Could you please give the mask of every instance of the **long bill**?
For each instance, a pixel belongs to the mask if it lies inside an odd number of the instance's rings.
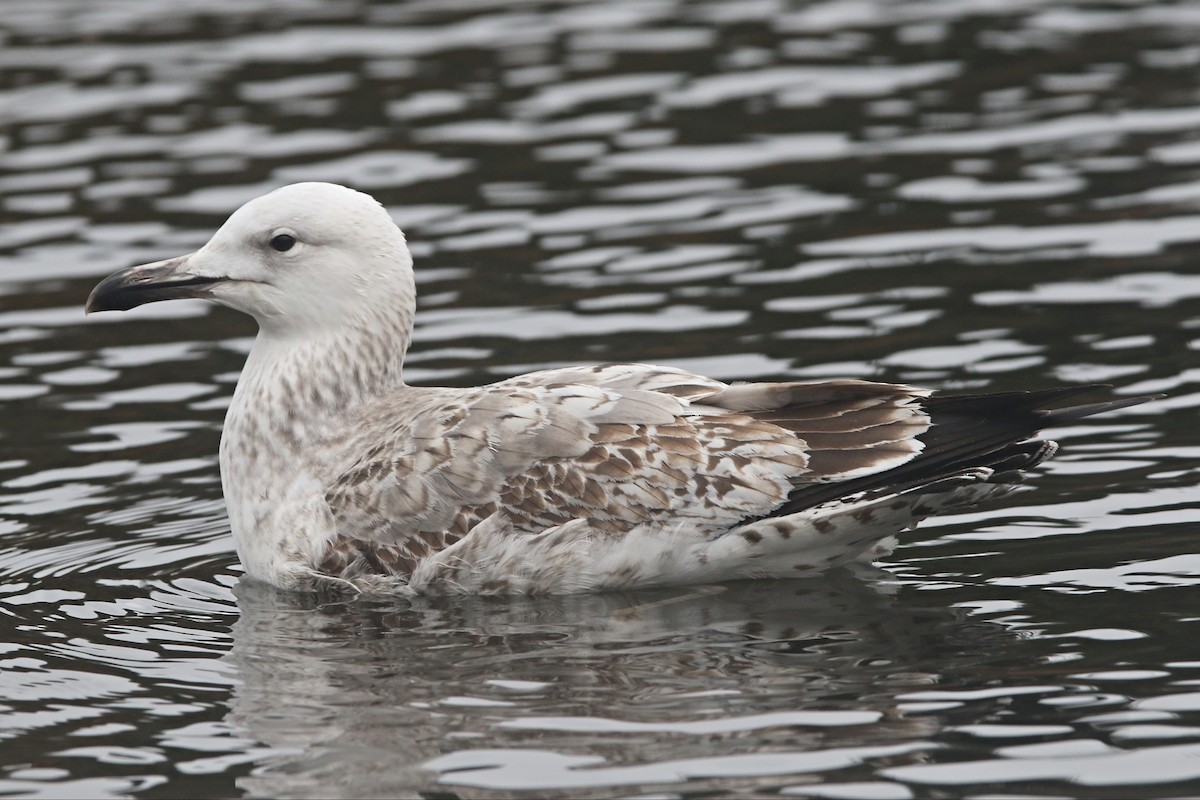
[[[189,271],[188,266],[191,256],[187,255],[151,263],[130,267],[113,273],[104,279],[92,290],[85,307],[85,314],[100,311],[125,311],[147,303],[171,299],[194,298],[207,298],[212,285],[228,279],[223,277],[197,274]]]

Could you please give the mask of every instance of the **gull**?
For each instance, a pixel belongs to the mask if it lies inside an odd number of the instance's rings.
[[[548,369],[469,389],[409,386],[402,375],[416,304],[412,259],[402,232],[374,198],[341,185],[309,182],[286,186],[242,205],[196,253],[120,270],[99,282],[87,300],[86,312],[125,310],[153,301],[200,297],[251,315],[260,328],[225,415],[219,462],[232,537],[248,578],[295,591],[512,594],[585,592],[762,578],[809,577],[846,563],[886,556],[899,534],[932,514],[963,509],[1013,489],[1025,470],[1052,456],[1058,445],[1037,435],[1041,429],[1150,400],[1137,397],[1063,407],[1063,401],[1095,386],[956,396],[905,385],[857,380],[729,384],[674,368],[634,363]]]

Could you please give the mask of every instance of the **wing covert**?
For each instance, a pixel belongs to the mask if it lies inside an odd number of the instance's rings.
[[[340,540],[369,544],[374,555],[392,548],[408,565],[459,540],[482,521],[499,512],[516,534],[532,534],[585,518],[593,535],[623,535],[638,524],[668,524],[712,537],[746,520],[773,516],[803,486],[887,470],[912,459],[923,447],[917,437],[928,429],[928,418],[918,406],[919,394],[903,386],[850,381],[730,385],[678,370],[637,365],[608,365],[603,367],[548,370],[472,390],[406,389],[404,406],[376,406],[366,417],[391,421],[385,430],[364,428],[350,449],[363,455],[332,479],[326,496]]]

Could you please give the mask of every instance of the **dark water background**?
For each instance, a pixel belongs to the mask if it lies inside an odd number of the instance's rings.
[[[1200,3],[956,0],[473,2],[3,0],[0,24],[0,794],[27,796],[714,797],[1175,797],[1200,795],[1200,472],[1200,268]],[[921,527],[879,572],[818,580],[560,599],[317,604],[240,584],[220,494],[216,451],[223,412],[254,330],[247,319],[197,303],[174,303],[84,320],[81,305],[97,278],[114,269],[195,249],[242,200],[303,178],[350,183],[387,203],[413,242],[422,296],[410,380],[463,385],[564,363],[634,360],[678,365],[727,379],[865,377],[956,389],[1024,389],[1103,380],[1119,395],[1165,391],[1168,399],[1057,431],[1064,453],[1034,478],[1035,491]]]

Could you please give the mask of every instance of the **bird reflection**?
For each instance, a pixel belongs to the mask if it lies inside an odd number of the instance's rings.
[[[473,749],[597,753],[628,764],[704,754],[704,739],[639,730],[618,734],[589,728],[589,720],[671,723],[728,718],[732,750],[778,745],[805,750],[922,740],[939,724],[930,718],[899,715],[896,695],[938,683],[943,665],[953,662],[957,668],[1008,641],[1011,635],[998,625],[970,621],[959,609],[913,605],[911,593],[893,593],[886,581],[838,572],[816,580],[744,583],[629,593],[534,598],[374,599],[331,600],[282,594],[256,583],[237,587],[241,617],[234,627],[234,645],[228,657],[240,678],[228,719],[238,730],[283,752],[276,762],[242,779],[242,787],[254,794],[365,794],[438,786],[438,776],[422,766],[444,754]],[[796,711],[795,723],[775,728],[738,730],[738,720]],[[572,718],[571,733],[539,728],[538,719]],[[825,724],[830,711],[859,712],[858,724]]]

